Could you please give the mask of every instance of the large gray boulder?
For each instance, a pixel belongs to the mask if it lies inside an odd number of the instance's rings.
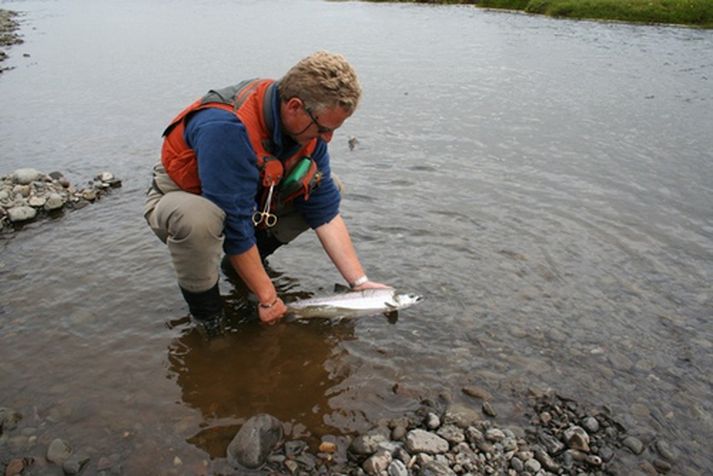
[[[28,185],[33,182],[40,180],[44,178],[44,173],[33,168],[22,168],[14,171],[11,177],[14,183],[24,185]]]
[[[227,448],[227,454],[228,460],[233,467],[255,469],[261,467],[283,437],[282,423],[276,418],[267,414],[260,414],[250,418],[240,429]]]

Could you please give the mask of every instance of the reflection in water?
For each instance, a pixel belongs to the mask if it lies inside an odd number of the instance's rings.
[[[327,401],[329,389],[338,384],[346,377],[330,370],[334,365],[330,362],[340,356],[339,342],[353,338],[353,324],[347,321],[333,325],[327,322],[282,323],[269,328],[253,321],[234,324],[227,336],[207,341],[191,326],[170,344],[168,349],[169,377],[174,378],[180,387],[183,404],[201,411],[205,426],[188,441],[209,453],[213,457],[223,456],[228,444],[241,424],[249,417],[259,413],[268,413],[289,424],[293,436],[306,436],[306,428],[321,433],[328,432],[322,418],[330,410]]]

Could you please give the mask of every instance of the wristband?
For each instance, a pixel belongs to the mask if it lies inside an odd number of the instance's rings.
[[[368,277],[365,275],[360,276],[362,277],[357,278],[354,282],[350,283],[351,288],[355,288],[369,281]]]
[[[274,301],[272,303],[268,304],[261,303],[260,302],[259,307],[263,309],[268,309],[272,308],[277,302],[278,300],[277,296]]]

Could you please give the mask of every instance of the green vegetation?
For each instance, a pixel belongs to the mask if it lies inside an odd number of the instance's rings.
[[[713,0],[474,0],[395,0],[399,1],[409,1],[413,3],[468,4],[475,4],[481,7],[516,10],[559,17],[586,19],[614,20],[629,22],[677,24],[708,28],[713,28]]]

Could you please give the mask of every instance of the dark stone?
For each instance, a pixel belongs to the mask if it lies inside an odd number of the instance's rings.
[[[72,475],[79,474],[90,459],[89,456],[84,455],[80,453],[72,454],[62,465],[64,472],[68,475]]]
[[[283,428],[279,420],[269,414],[260,414],[250,418],[240,429],[227,448],[227,456],[231,465],[237,468],[243,467],[254,469],[261,467],[269,455],[283,438]]]
[[[13,430],[17,425],[17,424],[22,418],[21,414],[9,408],[0,407],[0,435],[5,431]]]
[[[285,443],[284,448],[285,454],[288,458],[293,459],[304,451],[307,447],[307,443],[303,441],[299,440],[291,441]]]
[[[614,452],[611,448],[607,446],[603,446],[598,452],[598,454],[602,459],[605,462],[609,462],[614,456]]]

